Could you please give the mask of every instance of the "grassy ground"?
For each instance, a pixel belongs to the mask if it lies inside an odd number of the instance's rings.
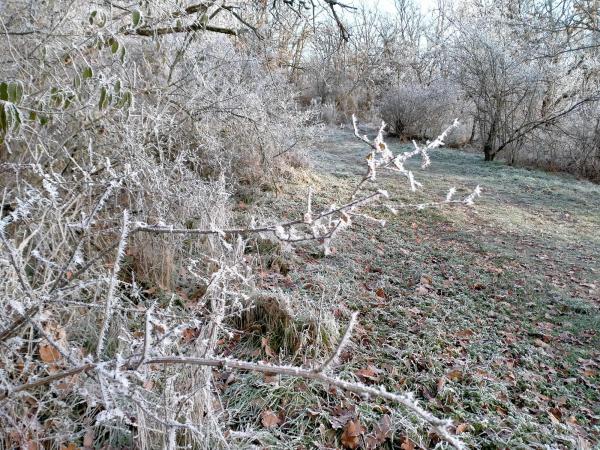
[[[411,202],[429,198],[443,199],[448,188],[454,185],[463,196],[478,183],[484,191],[475,208],[430,209],[399,214],[377,213],[389,221],[385,229],[361,222],[337,238],[335,255],[322,259],[315,246],[300,247],[292,255],[272,249],[261,253],[265,262],[260,281],[267,288],[281,290],[293,299],[291,311],[305,316],[298,328],[307,338],[291,344],[274,327],[265,326],[246,330],[233,352],[264,359],[306,362],[326,352],[327,343],[306,324],[318,309],[322,318],[333,314],[343,325],[352,310],[360,310],[360,324],[338,370],[341,377],[400,391],[412,390],[427,409],[453,420],[461,437],[471,448],[595,448],[600,442],[600,186],[567,177],[483,162],[480,155],[442,148],[431,153],[433,164],[426,172],[412,165],[424,189],[415,196],[407,191],[406,180],[393,175],[382,176],[378,186],[391,192],[393,201]],[[242,446],[254,444],[269,448],[430,448],[438,441],[401,409],[302,381],[249,374],[223,384],[223,400],[234,412],[228,419]],[[324,206],[345,199],[363,172],[365,148],[348,130],[333,130],[315,156],[315,168],[295,174],[279,195],[264,197],[249,208],[291,217],[300,215],[308,184],[315,188],[316,200]],[[357,439],[348,436],[349,419],[361,425]],[[259,440],[244,441],[245,430],[260,430]],[[390,140],[391,149],[399,152],[401,144]]]

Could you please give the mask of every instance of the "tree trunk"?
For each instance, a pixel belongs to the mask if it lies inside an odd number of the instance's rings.
[[[467,144],[472,144],[475,138],[476,132],[476,128],[478,123],[476,118],[473,118],[473,122],[470,136],[468,141]]]
[[[484,161],[493,161],[496,155],[496,152],[494,152],[492,146],[487,143],[484,146]]]
[[[496,155],[497,151],[494,147],[494,144],[496,140],[496,132],[497,124],[495,120],[493,120],[486,140],[483,149],[485,157],[484,158],[485,161],[493,161]]]

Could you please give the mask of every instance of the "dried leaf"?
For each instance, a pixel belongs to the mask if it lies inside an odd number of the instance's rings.
[[[456,381],[462,379],[463,375],[462,371],[459,369],[454,369],[447,373],[446,376],[449,380],[454,381]]]
[[[414,450],[415,448],[415,444],[407,437],[405,437],[400,447],[403,450]]]
[[[383,298],[387,298],[387,296],[383,288],[378,288],[375,293],[377,297]]]
[[[270,410],[266,410],[261,413],[261,421],[262,425],[266,428],[272,428],[277,426],[281,423],[281,419],[272,411]]]
[[[583,376],[588,377],[593,377],[596,375],[596,371],[593,369],[587,368],[582,371]]]
[[[356,407],[352,406],[348,408],[344,408],[337,406],[332,410],[332,414],[329,420],[331,425],[333,429],[340,429],[344,428],[349,421],[355,417],[356,413]]]
[[[275,358],[276,356],[275,352],[272,349],[269,344],[269,339],[266,337],[262,337],[261,340],[261,345],[266,355],[272,358]]]
[[[470,426],[469,424],[465,423],[460,423],[456,428],[456,434],[460,434],[468,430]]]
[[[391,426],[391,420],[390,416],[386,414],[380,419],[378,423],[374,425],[373,430],[365,439],[367,448],[370,449],[375,449],[380,446],[390,437],[392,433]]]
[[[71,442],[66,446],[60,446],[60,450],[77,450],[78,448],[77,444]]]
[[[59,351],[48,343],[42,343],[39,347],[39,353],[41,358],[43,362],[48,363],[52,363],[58,361],[61,357]]]
[[[355,372],[355,374],[359,377],[364,380],[371,380],[376,381],[379,377],[378,373],[380,372],[378,369],[371,365],[367,365],[369,366],[366,368],[360,369]]]
[[[359,447],[360,443],[360,437],[366,430],[359,420],[355,419],[348,422],[344,428],[344,432],[342,433],[341,442],[344,447],[351,449],[355,449]]]
[[[474,334],[473,330],[469,329],[465,329],[456,333],[456,336],[462,338],[464,338],[472,336]]]
[[[428,275],[422,275],[420,278],[420,284],[424,285],[425,286],[431,286],[432,284],[432,278]]]
[[[200,334],[200,330],[197,328],[185,328],[182,333],[182,339],[185,343],[189,343],[193,341],[197,338],[198,338]]]

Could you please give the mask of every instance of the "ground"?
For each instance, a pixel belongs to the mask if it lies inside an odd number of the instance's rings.
[[[338,237],[333,256],[321,257],[316,246],[299,246],[292,252],[256,246],[264,263],[258,285],[289,294],[295,304],[290,307],[297,323],[295,330],[307,336],[294,341],[282,336],[281,325],[242,329],[230,351],[240,357],[307,364],[327,351],[327,339],[310,327],[312,311],[321,309],[318,323],[333,314],[342,329],[352,310],[360,310],[359,325],[336,370],[341,378],[384,386],[390,391],[413,391],[423,406],[438,415],[452,419],[459,437],[471,448],[594,448],[600,441],[600,186],[572,177],[510,167],[500,162],[484,163],[480,154],[444,148],[431,152],[432,166],[422,172],[418,161],[411,165],[424,189],[413,195],[407,188],[407,181],[392,173],[381,177],[378,186],[391,192],[390,203],[443,199],[449,187],[456,186],[460,198],[479,184],[484,193],[475,206],[404,211],[397,216],[373,209],[371,213],[387,220],[385,228],[363,221]],[[222,383],[222,400],[232,412],[227,418],[241,445],[265,448],[432,448],[439,440],[398,406],[355,396],[300,380],[243,374]],[[332,130],[313,156],[313,168],[295,171],[279,192],[258,197],[252,204],[239,203],[242,209],[294,218],[301,214],[309,184],[315,189],[315,202],[324,207],[347,197],[364,172],[364,158],[369,150],[347,130]],[[244,441],[245,431],[259,430],[258,437]],[[390,147],[397,153],[403,144],[388,139]]]

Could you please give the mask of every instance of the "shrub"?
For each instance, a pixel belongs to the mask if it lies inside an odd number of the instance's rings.
[[[383,96],[380,108],[380,114],[389,127],[389,132],[393,135],[410,139],[433,139],[437,134],[438,130],[453,122],[456,117],[464,117],[466,107],[457,89],[451,85],[444,82],[430,85],[411,84],[389,89]],[[448,145],[459,146],[467,144],[471,131],[463,124],[461,127],[455,128],[447,138]]]

